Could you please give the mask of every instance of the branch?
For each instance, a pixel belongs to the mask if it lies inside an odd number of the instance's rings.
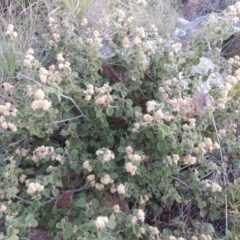
[[[61,97],[67,99],[71,101],[81,114],[81,117],[84,117],[87,121],[91,121],[89,119],[82,111],[76,103],[72,98],[63,94],[60,94]],[[31,81],[35,83],[39,86],[43,86],[42,84],[35,80],[24,75],[20,73],[17,73],[17,77],[21,77],[27,80]]]
[[[216,134],[218,143],[220,147],[220,155],[222,163],[223,171],[224,171],[223,176],[224,184],[226,187],[226,169],[224,165],[225,165],[224,163],[223,154],[222,147],[221,147],[219,135],[215,119],[213,114],[213,124]],[[225,193],[225,214],[226,218],[224,219],[226,219],[225,224],[226,224],[225,228],[227,232],[228,229],[228,213],[227,211],[228,207],[228,203],[227,196]]]
[[[77,189],[64,191],[61,195],[57,196],[58,197],[51,198],[48,200],[40,204],[40,206],[43,206],[47,204],[57,200],[63,196],[68,193],[77,193],[82,191],[86,188],[84,187],[79,188]],[[32,205],[33,202],[26,200],[16,195],[15,198],[19,200],[19,201],[27,204]]]
[[[59,123],[69,121],[83,117],[83,115],[78,115],[80,116],[72,117],[74,118],[65,119],[57,121],[54,121],[50,123],[44,125],[46,125],[47,126]]]

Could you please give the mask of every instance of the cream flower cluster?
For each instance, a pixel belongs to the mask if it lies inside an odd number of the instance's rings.
[[[125,12],[121,9],[116,9],[115,13],[114,11],[114,15],[116,18],[118,23],[119,22],[120,23],[124,21],[125,16]]]
[[[240,3],[238,2],[233,5],[230,5],[224,12],[224,16],[229,17],[235,17],[239,15],[240,15]]]
[[[127,146],[129,147],[126,147],[126,152],[128,157],[131,162],[138,162],[138,163],[142,161],[142,157],[138,154],[134,154],[133,151],[132,147],[131,146]]]
[[[88,174],[87,179],[90,183],[92,187],[94,187],[96,183],[95,179],[95,175],[91,174],[93,175],[89,175]]]
[[[234,86],[240,82],[240,67],[239,69],[240,63],[240,57],[238,56],[233,57],[235,58],[230,58],[228,61],[230,65],[237,66],[238,68],[235,72],[234,70],[234,75],[228,75],[226,78],[226,82],[218,87],[219,89],[218,95],[219,97],[216,106],[219,109],[225,109],[227,102],[231,100],[232,99],[229,95],[229,93],[234,87]]]
[[[145,220],[145,214],[143,210],[139,209],[137,213],[137,217],[139,221],[140,220],[142,222],[146,221]]]
[[[210,188],[211,188],[211,191],[214,192],[220,192],[222,191],[222,187],[218,184],[207,179],[206,180],[202,180],[201,182],[205,187]]]
[[[83,27],[87,26],[88,22],[87,18],[83,18],[81,24],[82,28]]]
[[[99,149],[98,151],[97,149],[96,156],[97,154],[99,161],[100,159],[102,163],[108,162],[114,159],[115,157],[114,153],[111,150],[107,149]]]
[[[225,109],[226,107],[227,102],[232,99],[229,96],[228,98],[229,92],[232,90],[233,86],[229,83],[227,82],[219,86],[218,97],[219,97],[217,101],[216,107],[221,110],[221,109]]]
[[[13,85],[6,82],[4,82],[3,85],[4,91],[11,93],[12,93],[14,86]]]
[[[56,58],[58,62],[58,67],[61,71],[62,69],[69,73],[71,72],[70,62],[66,61],[65,60],[62,53],[58,53]]]
[[[49,100],[43,99],[45,100],[36,100],[32,102],[31,107],[34,111],[39,110],[37,109],[41,109],[45,111],[49,110],[50,106],[51,106],[51,102],[47,101]]]
[[[132,131],[134,132],[138,132],[141,126],[145,127],[152,123],[152,122],[156,122],[160,127],[163,123],[163,120],[170,121],[174,119],[174,116],[169,112],[165,112],[164,114],[162,110],[163,106],[164,105],[158,104],[153,100],[151,101],[149,101],[146,103],[147,107],[147,114],[143,114],[139,112],[135,112],[135,116],[138,121],[133,124],[133,128]],[[153,112],[153,115],[150,115],[151,112]]]
[[[94,90],[94,86],[92,84],[88,84],[87,87],[88,88],[84,91],[85,97],[85,98],[87,101],[91,100],[92,96],[95,92]]]
[[[212,240],[212,237],[210,235],[206,235],[202,234],[198,237],[196,236],[192,236],[191,240]]]
[[[41,146],[35,149],[33,153],[32,159],[35,163],[39,163],[40,160],[43,159],[49,155],[51,156],[51,160],[53,161],[57,161],[61,163],[62,165],[63,161],[63,157],[59,154],[56,153],[54,148],[53,147],[43,146],[45,145]]]
[[[31,107],[35,112],[37,109],[41,109],[45,111],[49,110],[50,106],[51,106],[51,102],[47,101],[49,100],[44,99],[45,97],[45,92],[44,94],[43,90],[39,89],[35,92],[34,97],[35,100],[32,102]]]
[[[50,46],[54,46],[56,47],[58,42],[60,41],[60,37],[61,37],[59,33],[59,24],[57,24],[55,19],[51,17],[50,16],[48,20],[49,22],[49,26],[52,33],[53,41],[51,39],[49,42]]]
[[[140,7],[141,6],[145,7],[147,5],[147,1],[145,0],[137,0],[136,4],[137,3]]]
[[[6,30],[5,35],[10,36],[12,38],[17,38],[18,34],[15,30],[14,32],[14,26],[11,24],[9,24],[7,28],[7,32]]]
[[[84,161],[83,166],[84,169],[88,170],[88,172],[89,172],[93,171],[93,167],[91,166],[89,161]]]
[[[137,168],[136,166],[131,163],[133,162],[129,162],[127,163],[126,163],[125,167],[126,171],[130,173],[132,176],[136,174]]]
[[[17,130],[17,126],[15,124],[11,123],[6,120],[6,117],[10,116],[15,117],[17,116],[17,110],[16,108],[12,108],[11,103],[7,103],[4,105],[0,105],[0,114],[4,115],[2,116],[0,116],[0,125],[2,129],[6,130],[8,129],[14,132],[18,131]]]
[[[17,110],[16,108],[12,108],[12,107],[11,103],[7,102],[7,103],[4,104],[6,105],[0,105],[0,113],[4,115],[5,116],[11,116],[16,117],[17,115]]]
[[[31,67],[39,68],[41,65],[39,61],[35,59],[34,54],[34,50],[30,48],[29,50],[28,48],[28,50],[23,61],[23,66],[24,66],[29,69],[33,68]]]
[[[20,178],[19,176],[19,181],[20,183],[24,183],[26,181],[27,177],[27,175],[23,174],[21,174]]]
[[[179,237],[180,238],[173,237],[175,236],[171,236],[170,235],[169,240],[185,240],[185,238]]]
[[[7,207],[3,204],[1,204],[0,207],[0,213],[2,213],[6,211],[7,209]]]
[[[186,98],[180,98],[168,99],[168,101],[167,101],[170,105],[172,107],[172,111],[179,113],[182,116],[186,116],[186,114],[190,113],[192,110],[191,103],[192,105],[193,99],[189,97],[184,97]]]
[[[49,79],[50,80],[57,82],[58,86],[60,84],[62,80],[60,75],[58,71],[54,70],[56,69],[55,65],[50,65],[48,71],[46,68],[42,67],[39,68],[39,76],[41,83],[45,85]],[[64,71],[66,68],[69,72],[71,71],[70,64],[71,63],[67,63],[67,65],[64,65]]]
[[[205,154],[207,151],[212,152],[214,150],[216,150],[220,148],[220,145],[219,144],[215,142],[214,144],[212,141],[212,139],[208,138],[204,138],[204,141],[198,144],[198,147],[194,148],[194,152],[198,154]]]
[[[196,157],[192,156],[190,154],[186,155],[183,159],[185,165],[186,163],[188,166],[188,164],[192,165],[196,163]]]
[[[104,184],[98,183],[96,183],[95,186],[96,189],[100,191],[103,191],[104,189]]]
[[[182,44],[180,43],[176,43],[171,45],[171,49],[174,53],[178,53],[181,49],[182,48]]]
[[[149,199],[148,195],[145,194],[144,196],[140,196],[139,201],[138,201],[140,205],[142,205],[146,203]]]
[[[187,123],[182,125],[182,128],[185,130],[190,130],[195,129],[196,125],[196,119],[195,118],[192,118],[188,119],[188,125]]]
[[[151,225],[149,228],[151,236],[152,235],[159,235],[159,231],[157,227],[152,227]]]
[[[100,34],[99,32],[95,30],[94,32],[93,30],[93,33],[92,38],[89,38],[86,40],[89,45],[93,47],[97,47],[101,48],[103,46],[102,43],[102,37],[101,39]]]
[[[112,208],[114,212],[115,213],[119,213],[121,210],[119,205],[117,204],[115,204]]]
[[[14,153],[14,155],[19,156],[17,157],[22,156],[27,156],[28,150],[23,148],[19,149],[21,148],[17,148]]]
[[[57,72],[55,65],[51,65],[49,66],[48,75],[48,80],[49,80],[56,82],[59,86],[62,80],[62,78],[59,72],[58,70]],[[71,65],[69,64],[67,64],[65,69],[67,69],[68,73],[67,71],[67,75],[71,70],[69,66]]]
[[[113,178],[112,180],[109,174],[105,174],[103,177],[102,176],[100,180],[103,185],[113,184],[114,182]]]
[[[169,165],[172,165],[172,163],[176,163],[177,164],[180,159],[179,155],[177,154],[173,154],[171,158],[171,156],[168,156],[166,157]]]
[[[113,104],[113,99],[111,95],[110,94],[111,90],[112,90],[110,86],[108,84],[104,84],[101,88],[97,87],[96,86],[95,91],[98,95],[95,100],[95,102],[97,105],[101,105],[105,107],[110,106],[112,102]]]
[[[124,196],[125,192],[125,186],[123,184],[119,184],[116,189],[119,195],[123,194]]]
[[[108,217],[104,216],[98,216],[96,220],[95,221],[95,225],[98,230],[103,230],[106,226],[106,225],[108,222]]]
[[[28,186],[27,193],[31,195],[32,195],[36,192],[40,193],[41,192],[44,190],[44,186],[38,183],[29,183]]]

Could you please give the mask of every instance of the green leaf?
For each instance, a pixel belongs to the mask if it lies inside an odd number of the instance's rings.
[[[128,106],[132,106],[133,103],[131,99],[126,99],[126,105]]]
[[[63,233],[63,235],[64,239],[68,239],[72,237],[71,236],[73,235],[73,229],[71,228],[67,228]]]
[[[228,39],[229,39],[230,35],[228,33],[224,33],[222,39],[223,37],[223,41],[224,41]]]
[[[51,219],[48,223],[48,227],[53,228],[51,227],[55,226],[56,222],[55,221]]]
[[[91,206],[93,207],[97,207],[99,205],[99,201],[97,199],[93,199],[91,202]]]
[[[171,130],[175,131],[179,129],[178,128],[176,124],[171,124],[170,126]]]
[[[200,79],[204,82],[206,82],[208,80],[208,76],[202,76],[202,79]]]
[[[211,213],[210,212],[210,217],[211,221],[219,220],[221,217],[221,212],[219,211],[215,211]]]
[[[67,130],[63,129],[60,134],[63,136],[67,136],[69,134],[69,130]]]
[[[52,87],[48,86],[45,87],[49,93],[55,93],[56,90]]]
[[[78,156],[79,152],[77,149],[73,149],[71,152],[71,156],[74,158]]]
[[[36,127],[31,127],[30,129],[30,133],[33,135],[38,136],[36,137],[43,138],[44,137],[44,133],[43,132],[39,127],[35,126]]]
[[[200,58],[196,58],[192,60],[192,64],[195,66],[199,64],[200,62]]]
[[[211,234],[215,231],[213,225],[209,223],[206,223],[204,227],[206,233],[210,235],[213,235]]]
[[[115,143],[114,142],[114,137],[111,135],[107,137],[107,142],[111,144]]]
[[[135,235],[139,234],[140,230],[140,229],[139,225],[134,225],[133,228],[133,232]]]
[[[103,164],[103,168],[106,170],[112,169],[111,168],[111,163],[110,162],[106,162]]]
[[[9,238],[7,239],[10,240],[18,240],[20,238],[16,235],[14,235]]]
[[[232,233],[227,229],[225,234],[227,238],[227,240],[232,240],[233,238],[232,237]]]
[[[122,111],[119,107],[118,109],[116,109],[115,117],[116,115],[116,117],[120,117],[122,113]]]
[[[28,214],[25,219],[25,222],[26,224],[31,223],[34,219],[34,215],[32,214]]]
[[[114,114],[114,109],[112,108],[107,108],[106,111],[106,115],[110,117],[111,116]]]
[[[57,223],[56,226],[56,228],[61,229],[62,227],[62,223]]]
[[[146,137],[149,139],[153,139],[153,133],[151,131],[147,131],[149,132],[146,132]]]
[[[198,46],[198,52],[199,56],[202,56],[203,54],[203,49],[202,44]]]
[[[93,216],[93,212],[92,209],[86,209],[85,214],[85,215],[87,218],[91,218]]]
[[[56,153],[60,153],[58,154],[63,153],[64,153],[64,149],[60,147],[58,147],[55,149]]]
[[[120,176],[116,173],[111,173],[110,176],[112,179],[116,179]]]
[[[157,144],[157,148],[159,152],[163,152],[166,151],[167,147],[166,143],[164,142],[166,141],[158,141]]]
[[[59,190],[55,188],[53,188],[52,191],[53,196],[56,197],[59,195]]]
[[[129,227],[125,232],[126,237],[131,237],[133,234],[133,228],[131,227]]]
[[[96,115],[97,118],[101,118],[103,113],[102,114],[102,110],[101,110],[97,112]]]
[[[109,219],[107,225],[108,228],[112,230],[115,228],[116,224],[115,220],[111,219]]]
[[[87,201],[83,198],[79,198],[81,199],[78,199],[75,205],[78,207],[81,207],[85,206],[86,202]]]
[[[72,122],[72,123],[69,124],[69,127],[73,130],[75,130],[77,128],[77,124]]]
[[[161,126],[161,128],[164,134],[168,135],[170,131],[168,126],[164,124],[164,125]]]
[[[35,208],[39,208],[40,207],[40,203],[39,200],[34,200],[32,204],[33,207]]]
[[[32,228],[33,227],[37,227],[38,225],[38,221],[35,219],[34,218],[32,222],[31,223]]]

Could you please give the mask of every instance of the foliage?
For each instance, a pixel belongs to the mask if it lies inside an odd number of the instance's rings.
[[[3,41],[8,44],[7,55],[0,54],[6,60],[0,64],[3,71],[0,105],[0,139],[1,145],[0,164],[0,211],[2,228],[1,239],[29,239],[40,227],[46,229],[50,239],[233,239],[240,236],[238,207],[240,199],[239,190],[239,123],[235,120],[239,118],[239,71],[232,68],[239,66],[239,56],[222,64],[220,60],[219,42],[223,41],[232,24],[233,13],[230,9],[218,23],[222,31],[211,32],[218,41],[211,41],[211,49],[205,52],[204,48],[208,40],[199,37],[197,44],[198,49],[183,49],[180,42],[171,39],[168,35],[160,36],[156,26],[139,27],[132,15],[133,9],[115,0],[107,19],[111,25],[111,35],[102,34],[93,27],[89,29],[87,19],[64,9],[58,9],[50,14],[38,47],[30,47],[23,52],[19,52],[17,47],[21,38],[17,23],[6,25]],[[193,71],[199,64],[204,55],[213,60],[216,66],[204,72]],[[211,86],[206,95],[201,90],[205,82]],[[136,6],[145,10],[145,1],[136,1]],[[235,14],[239,14],[239,5],[235,5]],[[221,78],[223,72],[228,75],[225,79]],[[214,27],[209,23],[209,32]],[[221,20],[225,23],[225,29],[221,25]]]

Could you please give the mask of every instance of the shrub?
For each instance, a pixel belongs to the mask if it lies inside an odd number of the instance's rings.
[[[238,122],[234,121],[239,117],[239,70],[232,72],[232,66],[239,66],[239,56],[222,64],[220,60],[219,42],[223,41],[234,14],[239,14],[239,4],[235,5],[235,13],[231,8],[219,22],[219,26],[228,18],[226,26],[219,31],[214,32],[217,42],[211,42],[211,50],[205,53],[204,48],[207,40],[200,37],[197,43],[198,49],[183,49],[180,42],[171,40],[169,36],[159,36],[157,28],[153,25],[148,29],[136,25],[130,9],[117,3],[117,8],[113,7],[108,19],[111,23],[111,35],[106,35],[93,28],[89,28],[87,19],[64,12],[55,11],[48,19],[48,29],[43,40],[46,44],[44,49],[45,58],[40,58],[39,49],[29,48],[23,55],[21,62],[16,58],[15,77],[3,79],[1,93],[0,118],[2,151],[0,156],[1,164],[1,202],[0,209],[3,230],[0,236],[4,239],[29,239],[35,230],[39,231],[40,227],[46,229],[50,239],[207,239],[234,238],[240,235],[238,212],[239,195],[238,191],[239,161]],[[15,47],[19,36],[12,25],[8,25],[5,36],[10,43],[9,47],[16,53]],[[215,68],[200,72],[195,70],[205,55],[215,62]],[[201,90],[205,81],[211,87],[205,95]],[[219,84],[219,80],[224,71],[228,75],[225,80]],[[135,1],[140,4],[146,1]]]

